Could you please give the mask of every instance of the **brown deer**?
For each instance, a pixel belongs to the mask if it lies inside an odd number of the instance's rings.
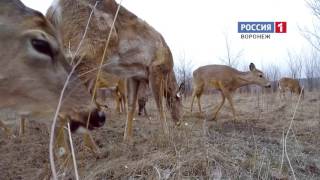
[[[149,116],[146,109],[146,104],[148,100],[150,95],[151,95],[150,88],[147,86],[149,86],[148,83],[141,83],[138,91],[138,115],[140,116],[144,111],[144,115],[147,116]]]
[[[279,79],[278,85],[280,92],[280,96],[281,98],[281,94],[284,98],[286,90],[287,91],[290,91],[292,93],[296,93],[294,94],[300,95],[301,92],[302,94],[302,98],[304,98],[304,90],[302,89],[298,80],[286,77]]]
[[[57,31],[45,17],[39,12],[26,7],[23,3],[18,0],[1,0],[0,5],[0,83],[0,109],[10,109],[17,114],[29,114],[30,117],[39,112],[46,113],[47,117],[53,117],[59,101],[60,93],[71,69],[66,60],[62,50],[59,37]],[[97,127],[101,127],[105,121],[105,114],[93,105],[91,105],[89,94],[80,82],[77,76],[73,75],[66,89],[60,112],[60,127],[57,131],[55,147],[59,150],[64,149],[64,153],[59,155],[69,157],[68,151],[69,147],[65,141],[64,132],[64,127],[69,121],[72,132],[83,132],[85,144],[93,151],[97,151],[97,147],[85,125],[88,119],[90,120],[89,129],[93,129]],[[6,126],[5,122],[0,122],[1,126]],[[50,121],[42,121],[45,123]]]
[[[240,87],[251,84],[255,84],[266,87],[271,87],[270,83],[264,76],[263,72],[257,69],[252,62],[249,67],[250,71],[246,72],[242,72],[235,69],[231,67],[224,65],[209,65],[200,67],[193,72],[193,90],[191,106],[191,111],[192,113],[192,108],[195,97],[197,97],[199,110],[201,114],[201,108],[200,99],[203,92],[205,88],[211,88],[216,89],[220,91],[222,96],[222,100],[220,104],[215,108],[216,110],[213,115],[212,120],[216,119],[219,112],[225,101],[226,97],[231,106],[234,119],[236,121],[236,115],[231,95],[234,91]]]
[[[104,71],[103,75],[105,76],[98,81],[98,85],[99,89],[103,89],[112,91],[113,97],[116,103],[116,112],[121,113],[121,112],[125,112],[125,80],[124,78],[120,78],[112,74],[106,73]],[[86,81],[85,80],[85,84],[91,94],[93,94],[95,82],[95,78],[91,78]],[[96,93],[95,94],[95,102],[98,106],[102,106],[107,107],[106,105],[99,103],[98,103],[97,99],[98,97]]]
[[[171,52],[163,37],[158,32],[145,22],[129,11],[121,6],[110,39],[106,55],[104,61],[103,71],[117,75],[117,76],[127,78],[127,121],[124,136],[124,140],[131,139],[133,130],[132,127],[134,112],[136,108],[137,94],[141,81],[147,81],[150,85],[159,111],[163,129],[166,135],[168,132],[162,100],[165,96],[167,106],[173,119],[178,126],[181,118],[182,105],[179,90],[173,68],[173,60]],[[91,12],[93,11],[92,17],[88,27],[87,34],[79,51],[79,55],[75,59],[83,59],[83,65],[91,68],[96,68],[100,62],[102,57],[105,44],[117,11],[118,5],[115,0],[102,0],[95,6],[95,0],[57,0],[49,9],[46,16],[52,21],[62,34],[64,47],[72,52],[76,52],[76,45],[80,42]],[[97,70],[92,72],[96,74]]]

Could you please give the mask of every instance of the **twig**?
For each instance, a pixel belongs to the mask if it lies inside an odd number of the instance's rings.
[[[51,128],[50,138],[49,149],[49,153],[50,163],[52,174],[52,178],[55,180],[57,180],[56,168],[55,167],[53,151],[54,133],[55,128],[58,115],[62,104],[62,100],[64,95],[65,90],[67,86],[74,71],[76,66],[74,66],[69,74],[61,92],[58,105],[56,109],[56,111],[53,120]]]
[[[75,155],[74,150],[72,139],[70,127],[70,123],[67,123],[68,129],[69,140],[71,149],[71,153],[73,161],[75,174],[76,178],[76,180],[79,180],[79,178],[77,166]]]
[[[118,5],[117,10],[114,17],[110,30],[104,49],[101,60],[99,66],[95,83],[94,88],[92,92],[92,97],[91,101],[93,104],[95,97],[96,91],[98,87],[98,81],[100,77],[101,72],[103,64],[107,51],[108,46],[111,38],[111,35],[113,31],[118,14],[121,6],[122,0],[120,0],[119,4]],[[89,125],[91,113],[90,112],[88,118],[87,123],[87,127],[89,127]]]
[[[57,176],[54,159],[53,148],[54,136],[54,132],[58,115],[59,114],[62,103],[62,99],[63,99],[66,88],[70,81],[70,79],[72,76],[77,66],[80,64],[81,60],[82,59],[80,59],[75,66],[73,66],[69,74],[68,75],[60,94],[59,100],[53,120],[51,127],[50,137],[49,148],[49,155],[50,165],[52,173],[52,176],[53,180],[57,180]],[[79,44],[75,55],[74,56],[75,58],[82,43],[88,28],[88,26],[87,25],[84,34]],[[88,25],[91,19],[91,16],[90,16],[87,23]],[[98,2],[96,2],[95,6],[96,8],[96,6]],[[93,9],[92,8],[91,15],[93,11]],[[74,58],[72,61],[73,62]]]
[[[156,166],[153,166],[153,167],[156,171],[158,175],[159,180],[161,180],[161,176],[160,172]]]
[[[280,173],[282,173],[282,169],[284,158],[284,138],[285,140],[284,135],[284,131],[283,129],[282,138],[282,155],[280,169]]]
[[[296,180],[296,179],[293,167],[292,168],[291,162],[288,155],[287,151],[287,147],[286,145],[287,139],[289,132],[291,129],[293,123],[293,119],[294,120],[297,109],[300,103],[302,92],[304,88],[302,88],[300,93],[299,98],[294,111],[289,127],[286,133],[286,135],[284,141],[284,146],[285,154],[289,164],[291,170],[293,174],[293,178]]]

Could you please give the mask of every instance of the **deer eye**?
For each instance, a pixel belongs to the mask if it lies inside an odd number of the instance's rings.
[[[264,77],[262,76],[264,75],[259,75],[260,78]]]
[[[52,49],[50,45],[47,41],[38,39],[33,39],[32,38],[31,43],[34,49],[40,53],[41,53],[50,57],[51,57],[52,60],[53,58],[53,53]]]

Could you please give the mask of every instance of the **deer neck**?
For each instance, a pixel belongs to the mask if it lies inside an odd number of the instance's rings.
[[[238,87],[246,86],[247,85],[253,84],[253,83],[250,76],[250,72],[249,71],[247,72],[240,72],[238,77],[237,78],[237,83]]]

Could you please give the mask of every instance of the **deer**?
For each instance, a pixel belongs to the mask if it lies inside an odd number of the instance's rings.
[[[279,93],[281,99],[281,94],[284,97],[287,90],[298,95],[301,93],[303,99],[304,97],[304,90],[305,89],[301,88],[299,81],[296,79],[289,78],[287,77],[282,77],[278,82],[278,87],[280,92]]]
[[[269,88],[272,86],[269,80],[265,78],[265,76],[263,72],[257,69],[253,63],[250,63],[249,67],[250,71],[244,72],[239,71],[229,66],[223,65],[208,65],[200,67],[193,72],[193,89],[191,106],[190,110],[192,113],[192,108],[195,97],[197,97],[198,106],[200,113],[202,113],[200,101],[201,96],[205,88],[211,88],[220,91],[222,98],[221,103],[214,108],[216,109],[212,117],[209,117],[208,120],[216,120],[219,112],[224,103],[226,98],[230,104],[232,111],[234,121],[236,121],[236,114],[234,106],[232,99],[232,93],[234,93],[236,89],[243,86],[253,84]]]
[[[37,11],[26,7],[20,0],[1,0],[0,5],[0,83],[0,109],[11,109],[17,116],[20,114],[25,116],[21,118],[20,129],[24,129],[24,125],[26,114],[30,118],[34,117],[39,113],[44,113],[48,117],[54,117],[59,100],[60,93],[68,76],[72,69],[67,62],[63,51],[59,34],[50,22],[46,19],[44,15]],[[98,152],[98,148],[93,139],[89,131],[101,127],[105,124],[106,118],[106,114],[90,102],[90,95],[80,81],[76,74],[71,74],[69,83],[65,91],[65,95],[62,100],[62,105],[59,114],[58,126],[56,131],[54,151],[58,158],[71,157],[69,147],[66,141],[65,128],[68,123],[72,132],[83,134],[84,145],[94,152]],[[8,132],[7,122],[2,119],[0,125]],[[51,124],[51,121],[42,119],[41,122]],[[89,121],[88,126],[86,126],[88,119]],[[15,119],[10,121],[15,123]]]
[[[143,112],[145,116],[149,116],[146,109],[146,104],[149,98],[150,94],[150,90],[147,83],[141,83],[138,91],[138,114],[139,116],[142,115]]]
[[[98,85],[99,89],[102,89],[112,91],[113,97],[116,103],[116,112],[120,113],[125,112],[125,101],[126,103],[125,96],[125,80],[124,78],[120,78],[112,74],[107,73],[103,73],[104,77],[99,79],[97,87]],[[97,100],[98,96],[96,92],[94,93],[95,79],[93,78],[89,78],[86,80],[84,80],[84,83],[87,88],[92,95],[94,94],[95,98],[95,102],[97,106],[101,106],[107,108],[108,108],[108,106],[97,102]]]
[[[87,30],[87,34],[84,40],[84,44],[80,49],[76,61],[81,59],[86,66],[97,69],[101,59],[105,62],[101,71],[113,74],[126,79],[127,111],[127,117],[124,134],[124,141],[131,141],[133,133],[133,118],[136,107],[137,96],[139,87],[142,82],[149,82],[157,107],[162,125],[162,129],[165,135],[169,134],[166,118],[163,105],[163,97],[165,98],[167,107],[176,126],[180,126],[180,121],[182,117],[181,88],[178,84],[173,69],[174,64],[170,49],[161,34],[144,21],[113,0],[104,0],[100,1],[86,0],[56,0],[47,11],[47,16],[59,31],[62,35],[62,40],[64,47],[72,52],[77,51],[74,45],[79,43],[91,13],[92,11],[92,17]],[[103,60],[102,58],[104,47],[110,32],[108,47]],[[117,17],[114,23],[114,28],[111,32],[113,21],[117,14]],[[98,72],[93,70],[93,73]]]

